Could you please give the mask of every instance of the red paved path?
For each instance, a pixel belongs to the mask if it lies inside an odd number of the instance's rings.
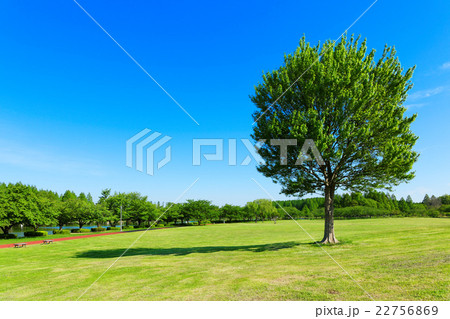
[[[73,240],[77,239],[93,237],[111,235],[124,233],[135,232],[133,231],[128,231],[124,232],[118,232],[102,233],[98,234],[82,235],[70,237],[58,238],[57,238],[50,239],[54,241],[54,242],[59,241]],[[44,240],[40,240],[36,241],[24,242],[28,245],[42,244]],[[10,244],[8,244],[0,245],[0,249],[14,247],[14,243]],[[17,241],[17,243],[22,243],[21,241]]]

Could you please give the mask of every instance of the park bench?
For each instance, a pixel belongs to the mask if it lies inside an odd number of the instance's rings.
[[[53,240],[43,240],[43,244],[49,244],[53,243]]]
[[[14,246],[14,248],[27,247],[27,244],[25,243],[15,243]]]

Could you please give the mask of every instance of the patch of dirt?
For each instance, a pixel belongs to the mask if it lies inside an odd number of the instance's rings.
[[[328,290],[328,294],[334,294],[332,295],[339,294],[339,291],[332,289],[330,290]]]

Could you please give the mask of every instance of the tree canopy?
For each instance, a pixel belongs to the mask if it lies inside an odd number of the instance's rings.
[[[335,243],[333,219],[333,202],[336,189],[355,191],[365,191],[371,189],[387,189],[413,178],[415,174],[411,170],[418,157],[413,147],[417,139],[409,127],[417,115],[405,116],[406,109],[403,105],[412,86],[411,79],[414,68],[403,69],[397,57],[394,47],[387,47],[376,61],[374,49],[367,53],[367,43],[357,38],[343,36],[339,42],[329,41],[312,47],[303,37],[295,53],[285,56],[283,65],[278,69],[264,74],[262,82],[256,86],[255,93],[251,98],[257,109],[253,116],[256,121],[252,136],[254,140],[292,139],[297,141],[297,145],[289,147],[286,162],[280,161],[280,146],[264,143],[258,152],[266,162],[257,168],[263,174],[281,185],[283,194],[302,196],[309,193],[323,192],[325,198],[325,220],[324,243]],[[301,165],[296,164],[298,158],[305,156],[300,150],[306,139],[313,140],[322,157],[324,162],[308,161]]]

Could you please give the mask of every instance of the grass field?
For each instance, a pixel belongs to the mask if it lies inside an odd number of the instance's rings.
[[[369,300],[368,296],[321,248],[314,244],[305,232],[292,221],[282,221],[275,224],[268,222],[262,223],[230,224],[155,230],[149,231],[100,279],[86,293],[80,300]],[[343,244],[323,247],[375,300],[449,300],[450,254],[450,219],[400,218],[399,219],[336,220],[337,237]],[[61,242],[46,246],[36,245],[23,249],[0,249],[0,300],[76,300],[123,252],[142,232],[131,233]],[[321,238],[323,221],[306,221],[298,221],[316,240]]]
[[[117,230],[109,230],[111,231],[95,232],[73,233],[63,234],[49,235],[45,236],[33,237],[22,237],[11,239],[0,239],[0,245],[16,243],[35,241],[38,241],[48,239],[66,238],[90,235],[99,234],[113,233],[120,232]],[[139,228],[135,229],[127,229],[123,232],[140,230],[144,230],[147,228]]]

